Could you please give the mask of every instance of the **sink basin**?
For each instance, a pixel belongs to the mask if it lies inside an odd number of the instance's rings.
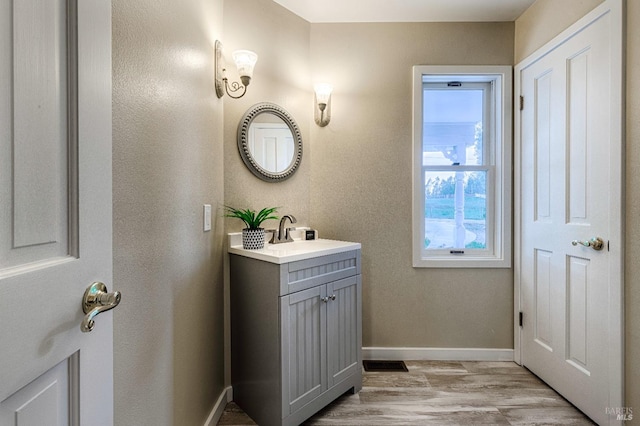
[[[359,249],[361,248],[361,244],[359,243],[325,239],[307,240],[294,240],[294,242],[275,244],[265,244],[265,248],[258,250],[247,250],[242,248],[241,239],[234,238],[234,234],[229,234],[229,247],[228,252],[234,254],[278,264],[307,259]]]

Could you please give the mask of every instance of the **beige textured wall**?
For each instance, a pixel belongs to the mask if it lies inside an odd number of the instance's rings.
[[[218,205],[223,202],[223,109],[213,90],[213,42],[221,34],[223,0],[186,0],[171,2],[113,0],[113,154],[114,288],[123,292],[122,302],[115,312],[115,425],[203,425],[224,385],[223,279],[222,272],[223,220],[214,217],[212,232],[202,232],[203,203]]]
[[[313,24],[311,28],[311,60],[313,81],[328,81],[334,86],[331,123],[325,129],[312,125],[311,222],[326,237],[362,242],[363,270],[363,345],[379,347],[513,348],[513,273],[511,269],[420,269],[412,267],[411,240],[412,174],[412,65],[513,65],[514,23],[420,23],[386,24]]]
[[[637,412],[640,408],[640,366],[637,361],[640,350],[640,265],[637,260],[637,254],[640,250],[640,194],[637,189],[640,185],[640,167],[638,161],[640,157],[640,84],[635,76],[640,65],[640,2],[633,0],[627,1],[626,30],[627,57],[626,102],[626,169],[625,278],[625,360],[626,406],[634,408],[634,420],[627,424],[640,424]],[[557,0],[539,0],[516,21],[515,56],[518,61],[526,57],[598,5],[600,0],[581,1],[561,0],[566,3],[562,9],[562,14],[558,14]]]
[[[312,119],[309,46],[309,23],[273,2],[261,0],[232,0],[224,3],[224,51],[228,64],[227,68],[230,81],[239,81],[231,56],[232,51],[239,49],[254,50],[259,56],[253,78],[244,97],[237,100],[224,96],[224,113],[225,203],[234,207],[260,209],[264,207],[279,206],[279,215],[291,213],[298,219],[299,224],[309,224],[311,151],[309,137],[309,124]],[[276,184],[264,182],[253,175],[244,165],[237,149],[237,129],[239,121],[248,108],[259,102],[270,102],[280,105],[294,117],[303,137],[303,157],[299,170],[288,180]],[[231,232],[240,230],[244,225],[238,219],[227,219],[227,229]],[[278,223],[271,221],[264,226],[273,227]]]

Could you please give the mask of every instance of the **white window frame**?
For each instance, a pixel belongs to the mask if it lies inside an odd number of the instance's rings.
[[[413,66],[413,73],[413,259],[413,267],[454,268],[511,268],[511,255],[512,235],[511,222],[512,202],[511,198],[512,188],[512,66]],[[423,83],[452,82],[491,82],[493,87],[490,103],[492,121],[488,138],[483,138],[484,155],[488,155],[488,164],[491,168],[492,179],[488,180],[487,191],[493,197],[488,197],[487,214],[487,240],[491,241],[486,249],[465,249],[464,254],[453,253],[449,250],[428,250],[424,249],[425,223],[425,190],[423,158]],[[488,188],[491,181],[493,188]]]

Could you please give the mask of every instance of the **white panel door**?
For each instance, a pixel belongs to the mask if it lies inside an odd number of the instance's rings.
[[[294,142],[292,133],[288,126],[284,123],[279,124],[273,123],[252,123],[251,128],[249,142],[251,152],[257,163],[263,168],[272,173],[284,172],[291,165],[294,154]]]
[[[0,0],[0,425],[80,425],[103,426],[113,425],[113,344],[111,311],[97,315],[93,332],[81,332],[80,325],[84,317],[81,302],[86,288],[94,281],[103,281],[112,291],[111,156],[111,2],[107,0]]]
[[[521,336],[521,362],[597,422],[604,425],[617,420],[609,411],[621,405],[621,220],[621,90],[620,37],[613,34],[621,28],[620,7],[613,11],[602,6],[591,18],[586,26],[532,62],[516,68],[524,101],[520,117],[520,248],[519,252],[521,304],[524,320]],[[603,240],[603,247],[596,251],[590,239],[598,237]]]

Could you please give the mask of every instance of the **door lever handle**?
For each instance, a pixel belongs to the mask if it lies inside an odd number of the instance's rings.
[[[101,313],[115,308],[121,302],[121,293],[117,291],[110,293],[107,292],[107,288],[105,284],[100,282],[94,282],[85,291],[82,303],[83,311],[86,314],[82,322],[81,327],[81,332],[88,332],[92,331],[95,325],[94,318]]]
[[[597,251],[602,250],[602,249],[604,245],[604,241],[599,237],[595,237],[588,240],[582,241],[578,240],[574,240],[570,243],[574,246],[581,245],[586,247],[590,247]]]

